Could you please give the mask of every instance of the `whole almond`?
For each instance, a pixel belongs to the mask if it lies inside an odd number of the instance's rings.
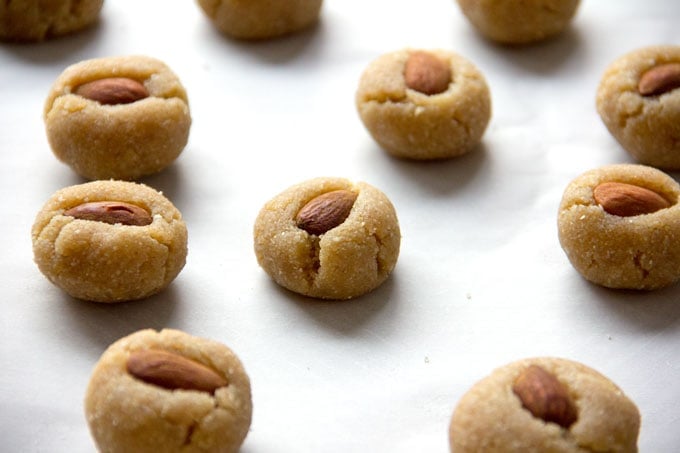
[[[452,78],[452,73],[449,63],[430,53],[422,51],[414,51],[409,56],[406,62],[404,70],[404,75],[406,86],[412,89],[428,95],[438,94],[447,90]]]
[[[520,399],[524,408],[530,411],[533,416],[548,422],[552,422],[566,428],[572,425],[578,417],[576,408],[569,395],[567,389],[554,375],[537,365],[530,365],[518,376],[513,385],[512,390]]]
[[[345,221],[348,216],[357,197],[356,193],[343,189],[325,193],[314,198],[301,208],[298,213],[295,220],[298,227],[314,235],[320,235],[341,224]]]
[[[638,84],[638,92],[644,96],[652,96],[662,94],[673,90],[680,87],[680,63],[669,63],[656,66],[646,71],[641,77]]]
[[[631,184],[616,182],[606,182],[600,184],[593,189],[593,196],[595,200],[607,213],[618,216],[626,217],[652,213],[670,206],[670,202],[657,193],[649,189]]]
[[[113,77],[95,80],[78,86],[73,93],[105,105],[110,105],[127,104],[149,97],[149,93],[143,84],[136,80],[130,78],[120,77]]]
[[[64,211],[63,215],[70,216],[78,219],[96,221],[112,224],[119,224],[135,226],[143,226],[151,224],[153,219],[148,211],[136,205],[124,202],[114,201],[97,201],[84,203]]]
[[[228,385],[227,380],[205,365],[181,355],[165,351],[149,349],[131,353],[126,364],[127,371],[136,378],[150,384],[172,390],[178,389],[189,390],[194,390],[212,393],[217,389]]]

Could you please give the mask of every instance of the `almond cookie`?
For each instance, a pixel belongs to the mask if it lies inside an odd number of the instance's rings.
[[[100,11],[103,5],[103,0],[52,0],[48,1],[36,0],[0,1],[0,40],[34,42],[54,38],[81,30],[95,23],[98,19]]]
[[[97,181],[60,189],[49,199],[37,215],[32,230],[34,258],[41,272],[53,283],[74,297],[99,302],[116,302],[140,299],[159,292],[168,286],[183,268],[187,253],[187,229],[179,211],[162,194],[145,185],[119,181]]]
[[[470,152],[480,141],[491,117],[491,101],[489,89],[483,75],[471,62],[456,54],[443,50],[419,50],[405,49],[382,55],[370,63],[361,76],[355,99],[357,109],[362,122],[373,138],[385,151],[397,157],[422,160],[448,158]]]
[[[139,331],[121,339],[109,346],[96,365],[90,379],[85,398],[85,414],[92,435],[99,450],[103,453],[128,453],[217,452],[230,453],[238,451],[248,432],[252,416],[251,388],[249,378],[237,356],[225,345],[176,330],[165,329],[159,332],[149,329]]]
[[[597,111],[609,131],[625,150],[640,163],[668,170],[680,170],[680,46],[667,45],[642,48],[631,52],[617,59],[604,72],[597,91],[596,101]]]
[[[188,141],[191,120],[186,92],[176,75],[161,61],[145,56],[124,56],[86,60],[68,67],[53,84],[44,106],[44,118],[48,141],[56,157],[82,176],[89,179],[113,179],[134,180],[160,171],[172,163],[184,149]]]
[[[519,453],[534,452],[579,453],[586,451],[597,451],[615,453],[636,453],[640,423],[640,414],[635,404],[609,379],[596,371],[580,363],[560,358],[542,357],[519,360],[497,369],[474,385],[460,400],[452,416],[449,429],[450,449],[452,453]]]
[[[574,179],[565,189],[558,213],[558,231],[560,243],[572,265],[589,281],[603,286],[612,288],[652,290],[672,284],[680,279],[680,187],[674,179],[659,170],[646,166],[631,164],[617,164],[591,170]]]
[[[479,33],[491,40],[506,44],[525,44],[541,41],[561,33],[571,22],[578,8],[580,1],[575,0],[457,0],[462,12]]]
[[[254,249],[259,264],[279,285],[303,295],[325,299],[349,299],[365,294],[382,284],[389,276],[396,264],[400,246],[400,231],[395,209],[385,194],[367,183],[361,182],[355,183],[343,178],[317,178],[294,185],[267,202],[261,210],[254,224]]]
[[[323,0],[251,0],[247,1],[235,0],[198,0],[198,4],[220,32],[230,37],[240,39],[262,39],[273,38],[299,31],[312,25],[318,21]]]

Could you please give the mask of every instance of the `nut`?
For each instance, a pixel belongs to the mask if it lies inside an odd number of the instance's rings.
[[[84,203],[64,211],[63,215],[70,216],[78,219],[96,221],[112,224],[119,224],[137,226],[143,226],[151,224],[153,219],[148,211],[138,206],[128,203],[116,201],[97,201]]]
[[[406,62],[404,72],[404,76],[407,87],[425,94],[430,95],[441,93],[447,90],[452,78],[452,74],[450,66],[447,62],[430,53],[422,51],[414,51],[409,56]]]
[[[178,354],[160,350],[144,350],[131,353],[126,364],[127,371],[136,378],[148,383],[171,390],[181,389],[186,390],[194,390],[212,393],[219,388],[229,385],[227,380],[208,367],[196,361],[187,358]]]
[[[136,80],[123,77],[111,77],[88,82],[77,87],[73,92],[76,94],[91,100],[107,105],[127,104],[149,97],[149,93],[143,84]]]
[[[548,422],[553,422],[567,429],[577,420],[577,410],[570,397],[566,387],[553,375],[538,365],[530,365],[518,376],[513,385],[512,390],[520,399],[524,408],[530,411],[533,416]]]
[[[298,227],[314,235],[321,235],[344,222],[348,216],[357,197],[356,193],[344,189],[328,192],[314,198],[305,205],[298,213],[295,220]]]
[[[646,71],[641,77],[638,84],[638,92],[643,96],[652,96],[662,94],[673,90],[680,87],[680,63],[669,63],[656,66]]]
[[[652,213],[670,206],[669,201],[657,193],[649,189],[631,184],[616,182],[606,182],[600,184],[593,189],[593,196],[595,200],[607,213],[618,216],[626,217]]]

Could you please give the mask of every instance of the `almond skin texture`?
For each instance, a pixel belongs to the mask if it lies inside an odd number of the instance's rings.
[[[626,217],[652,213],[662,209],[670,207],[670,203],[659,194],[651,190],[631,184],[615,182],[607,182],[598,185],[593,190],[593,196],[595,200],[607,213],[618,216]]]
[[[110,224],[119,224],[135,226],[145,226],[151,224],[153,220],[149,212],[142,208],[136,205],[124,202],[114,201],[102,201],[98,202],[90,202],[81,204],[67,210],[62,214],[79,219],[103,222]]]
[[[348,190],[341,189],[325,193],[313,199],[300,209],[295,220],[297,226],[310,234],[317,235],[321,235],[343,223],[348,216],[357,197],[357,194]]]
[[[428,52],[416,51],[411,53],[405,64],[404,75],[406,85],[412,89],[428,95],[432,95],[441,93],[447,90],[452,78],[452,72],[450,67],[446,62]]]
[[[639,93],[643,96],[653,96],[663,94],[680,87],[680,63],[669,63],[653,67],[645,72],[640,79],[638,86]]]
[[[129,78],[119,77],[112,77],[92,81],[79,86],[75,89],[74,93],[81,96],[105,105],[129,104],[145,98],[149,97],[149,93],[142,83]]]
[[[548,422],[552,422],[566,428],[572,425],[578,417],[576,408],[570,398],[566,387],[553,375],[537,365],[530,365],[521,373],[515,381],[512,389],[522,402],[523,407],[530,411],[534,416]]]
[[[127,371],[133,376],[147,383],[171,390],[181,389],[186,390],[194,390],[212,393],[219,388],[226,386],[228,382],[214,371],[202,364],[177,354],[159,350],[144,350],[131,353],[127,361]]]

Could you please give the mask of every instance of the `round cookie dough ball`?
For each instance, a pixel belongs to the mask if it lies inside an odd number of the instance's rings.
[[[268,39],[299,31],[312,25],[318,21],[323,0],[251,0],[247,1],[237,0],[198,0],[199,5],[217,28],[224,34],[230,37],[240,39]]]
[[[395,209],[384,193],[364,182],[355,183],[343,178],[317,178],[294,185],[267,202],[260,211],[254,226],[254,250],[259,264],[279,285],[302,295],[325,299],[350,299],[364,294],[376,288],[386,280],[395,266],[399,252],[401,235]]]
[[[110,453],[237,452],[248,432],[252,415],[252,406],[250,381],[238,357],[225,345],[176,330],[165,329],[159,332],[149,329],[136,332],[117,341],[108,347],[94,368],[85,396],[85,412],[90,431],[100,452]]]
[[[89,179],[115,179],[132,180],[161,171],[175,160],[187,144],[191,120],[186,92],[176,75],[161,61],[145,56],[123,56],[86,60],[68,67],[55,81],[45,102],[44,118],[48,140],[56,157],[82,176]]]
[[[596,371],[580,363],[560,358],[542,357],[519,360],[496,369],[488,376],[475,384],[460,400],[452,416],[449,431],[450,450],[454,453],[518,453],[533,452],[578,453],[585,451],[598,451],[616,453],[637,452],[637,441],[640,424],[640,416],[636,405],[610,380]]]
[[[525,44],[541,41],[554,36],[558,34],[568,27],[579,6],[580,0],[458,0],[460,9],[470,22],[482,35],[491,40],[505,44]]]
[[[185,264],[187,252],[187,229],[179,211],[162,194],[145,185],[119,181],[97,181],[60,189],[46,203],[37,215],[32,230],[34,259],[42,273],[53,283],[75,298],[100,302],[115,302],[141,299],[159,292],[168,286],[179,273]]]
[[[356,94],[356,106],[362,122],[373,138],[384,150],[397,157],[421,160],[448,158],[470,152],[480,141],[491,117],[491,101],[489,88],[482,74],[471,62],[456,54],[443,50],[419,50],[405,49],[382,55],[370,63],[361,76]]]
[[[100,11],[103,5],[103,0],[82,0],[75,2],[71,0],[52,0],[48,1],[36,0],[0,1],[0,40],[34,42],[53,38],[81,30],[95,23],[98,19]]]
[[[561,245],[574,268],[591,282],[611,288],[652,290],[680,281],[680,187],[674,179],[659,170],[646,166],[630,164],[617,164],[591,170],[574,179],[565,189],[558,213],[558,232]]]
[[[624,149],[640,163],[668,170],[680,170],[680,46],[667,45],[642,48],[631,52],[614,61],[604,72],[597,91],[596,104],[599,114],[607,128]]]

